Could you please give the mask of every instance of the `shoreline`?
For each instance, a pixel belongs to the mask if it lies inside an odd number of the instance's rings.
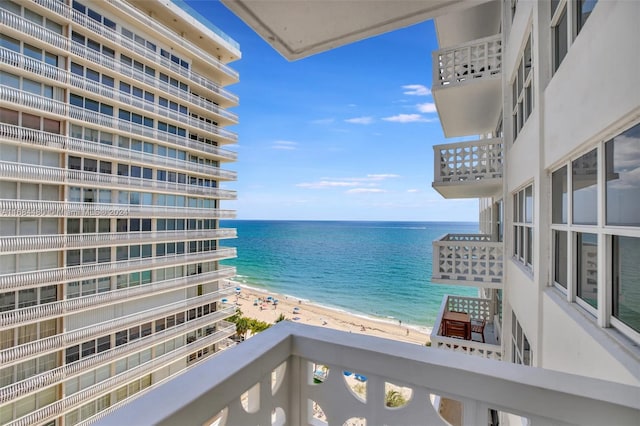
[[[225,286],[230,287],[238,287],[242,289],[238,296],[229,296],[229,303],[235,303],[244,316],[273,324],[280,315],[284,313],[285,319],[309,325],[322,326],[342,331],[364,334],[405,342],[423,345],[430,341],[431,329],[384,318],[377,318],[315,303],[309,300],[288,295],[280,294],[227,279]],[[276,305],[264,301],[269,296],[279,301]],[[262,299],[263,303],[254,304],[257,299]]]

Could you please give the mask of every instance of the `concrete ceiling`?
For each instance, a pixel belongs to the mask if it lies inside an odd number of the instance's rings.
[[[464,43],[469,41],[491,36],[500,33],[501,15],[501,4],[499,0],[495,0],[455,13],[440,16],[435,19],[436,31],[440,48],[449,47]]]
[[[295,60],[386,32],[483,4],[490,0],[222,0],[223,4],[238,16],[274,48],[289,60]]]

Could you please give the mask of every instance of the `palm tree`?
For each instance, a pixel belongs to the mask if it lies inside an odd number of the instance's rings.
[[[276,323],[286,320],[286,318],[284,314],[285,313],[281,313],[277,319],[275,320],[275,324]]]
[[[388,407],[400,407],[406,404],[406,400],[400,392],[396,390],[389,390],[385,396],[385,405]]]
[[[239,317],[236,321],[236,333],[243,341],[245,338],[246,332],[248,331],[250,326],[248,318],[244,317]]]

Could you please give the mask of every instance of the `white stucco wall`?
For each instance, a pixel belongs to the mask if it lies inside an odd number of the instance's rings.
[[[583,143],[592,143],[615,135],[615,126],[625,125],[635,116],[640,116],[640,37],[640,1],[599,1],[582,30],[569,49],[560,67],[549,83],[545,91],[544,122],[545,164],[549,166],[575,151],[585,150],[590,146],[581,147]]]
[[[541,363],[544,368],[640,386],[640,365],[637,360],[638,348],[625,341],[623,337],[615,338],[611,329],[601,329],[597,327],[596,321],[574,304],[569,304],[561,294],[556,289],[550,288],[543,293],[542,300],[542,314],[543,328],[540,357]]]

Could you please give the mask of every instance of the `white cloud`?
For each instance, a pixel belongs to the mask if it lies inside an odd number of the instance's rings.
[[[311,122],[313,124],[331,124],[336,120],[333,118],[325,118],[323,119],[312,120]]]
[[[384,193],[388,191],[378,188],[352,188],[354,189],[347,190],[346,193],[349,194],[370,193]]]
[[[437,120],[431,119],[426,118],[419,114],[399,114],[397,115],[383,118],[382,120],[392,122],[404,123],[419,122],[432,122]]]
[[[401,176],[394,174],[369,174],[364,177],[335,178],[325,177],[321,178],[319,182],[309,182],[296,184],[296,187],[314,189],[339,188],[362,186],[368,187],[370,189],[379,185],[379,182],[388,179],[397,178]],[[380,192],[378,191],[370,191],[373,192]]]
[[[323,180],[323,181],[307,183],[302,183],[296,184],[297,187],[315,189],[329,188],[342,187],[350,187],[359,185],[358,182],[334,181]]]
[[[369,174],[368,176],[367,174],[367,179],[374,180],[379,181],[377,180],[382,180],[390,178],[397,178],[401,176],[394,174]]]
[[[351,108],[358,106],[356,104],[352,103],[347,105],[349,106],[347,107],[353,107]]]
[[[437,112],[436,106],[435,103],[433,103],[427,102],[429,103],[417,104],[416,106],[418,110],[422,113],[433,113]]]
[[[272,149],[283,150],[293,150],[297,149],[297,143],[292,141],[278,140],[280,141],[275,141],[271,147]]]
[[[421,191],[418,189],[408,189],[407,192],[410,193],[417,193]]]
[[[364,116],[366,117],[358,117],[344,120],[345,122],[353,124],[361,124],[365,125],[373,123],[373,118],[369,116]]]
[[[422,96],[427,96],[431,94],[431,90],[425,86],[423,85],[416,84],[413,84],[409,85],[405,85],[401,87],[407,91],[403,92],[405,95]]]

